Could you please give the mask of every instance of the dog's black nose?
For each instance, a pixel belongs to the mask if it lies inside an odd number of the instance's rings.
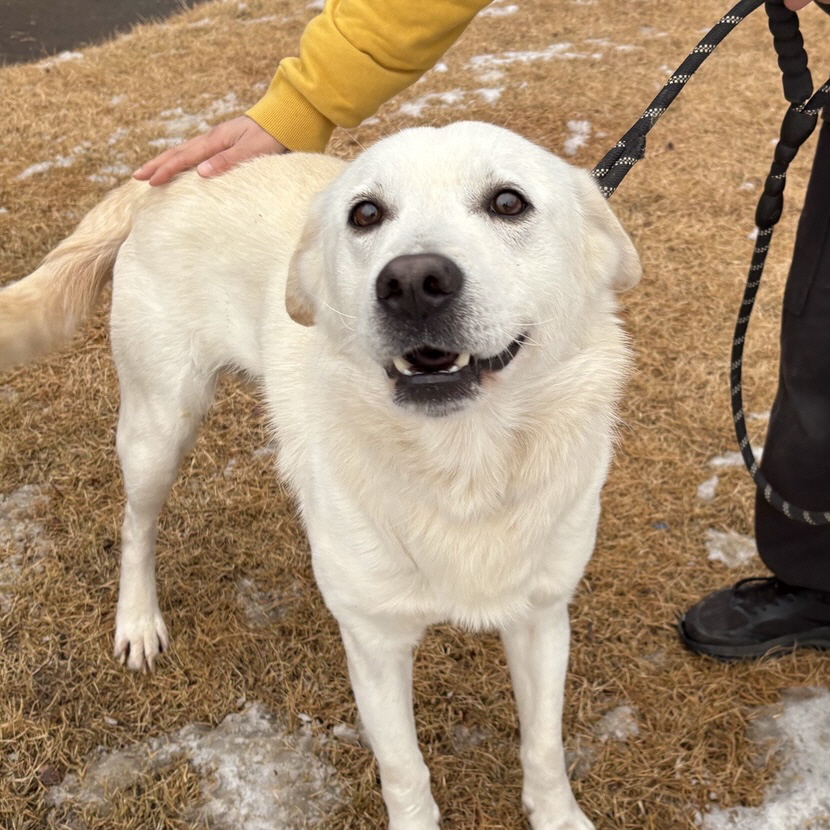
[[[402,318],[425,320],[450,303],[458,294],[463,284],[463,275],[460,269],[452,260],[437,254],[416,254],[398,256],[387,263],[381,271],[376,282],[376,296],[381,307],[393,315]]]

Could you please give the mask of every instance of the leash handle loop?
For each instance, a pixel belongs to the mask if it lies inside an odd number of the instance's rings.
[[[800,32],[798,14],[783,6],[783,0],[766,0],[765,5],[769,29],[773,36],[773,42],[782,76],[785,99],[791,103],[802,103],[811,96],[813,89],[807,54],[804,48],[803,38]]]
[[[810,136],[814,130],[817,122],[817,112],[809,112],[801,105],[792,104],[788,109],[781,124],[780,135],[774,153],[774,158],[755,212],[755,223],[759,230],[771,229],[779,220],[783,211],[784,200],[783,196],[788,168],[801,146]]]

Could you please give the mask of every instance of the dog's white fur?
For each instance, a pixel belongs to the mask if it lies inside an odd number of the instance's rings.
[[[294,490],[310,540],[315,574],[326,603],[339,622],[360,715],[378,761],[391,829],[435,830],[439,817],[417,742],[411,702],[411,651],[428,625],[441,621],[499,629],[506,648],[522,727],[523,797],[534,830],[584,830],[591,827],[571,795],[564,763],[560,725],[569,636],[567,605],[594,546],[601,490],[611,455],[616,403],[627,371],[628,353],[616,313],[615,292],[637,283],[641,269],[634,249],[589,176],[507,130],[472,122],[408,130],[380,142],[349,165],[324,156],[265,157],[209,182],[189,174],[158,190],[132,182],[108,196],[34,274],[0,291],[0,366],[27,360],[65,340],[94,303],[115,258],[112,303],[112,342],[122,394],[117,443],[127,494],[114,652],[132,669],[150,666],[169,638],[155,597],[154,546],[159,512],[211,399],[218,372],[232,366],[260,379],[279,443],[281,469]],[[513,361],[500,372],[485,372],[478,393],[441,416],[393,399],[393,382],[384,370],[396,351],[379,319],[374,286],[380,270],[397,256],[435,252],[457,264],[464,276],[466,304],[458,335],[475,356],[496,356],[523,333],[527,338]],[[486,208],[494,191],[506,188],[521,192],[533,206],[518,222]],[[355,202],[381,199],[386,215],[378,226],[358,231],[347,220]]]

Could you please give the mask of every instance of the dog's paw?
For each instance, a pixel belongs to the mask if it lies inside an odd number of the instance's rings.
[[[578,809],[567,811],[567,815],[560,814],[555,817],[543,817],[539,815],[531,815],[530,818],[531,827],[535,830],[595,830],[594,824]]]
[[[132,615],[119,611],[116,616],[116,625],[114,647],[114,654],[121,664],[132,670],[152,671],[156,657],[169,649],[169,637],[166,626],[158,609],[149,613]]]

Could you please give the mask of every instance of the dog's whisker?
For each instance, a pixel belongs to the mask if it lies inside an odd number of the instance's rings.
[[[330,310],[342,318],[357,319],[357,315],[350,315],[340,310],[326,302],[323,302],[324,307]]]
[[[350,315],[343,312],[328,303],[324,302],[323,306],[331,311],[340,318],[344,328],[349,332],[356,333],[357,329],[350,325],[349,321],[358,319],[356,315]]]
[[[361,143],[351,131],[344,129],[345,134],[364,152],[367,148]]]

